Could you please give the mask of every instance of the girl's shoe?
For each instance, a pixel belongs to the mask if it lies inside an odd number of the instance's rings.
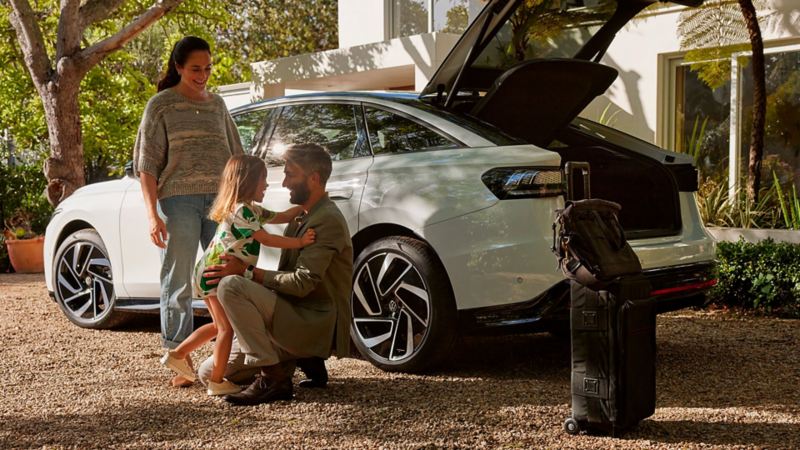
[[[161,364],[172,370],[186,379],[190,381],[194,382],[196,378],[193,370],[186,359],[179,359],[173,356],[169,350],[161,359]]]
[[[241,387],[231,382],[224,378],[219,384],[209,380],[208,383],[207,394],[210,396],[219,396],[237,393],[241,391]]]

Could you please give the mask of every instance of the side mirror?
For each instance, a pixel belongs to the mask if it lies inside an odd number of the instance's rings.
[[[124,167],[125,171],[125,175],[132,178],[136,178],[134,171],[133,162],[132,160],[126,163]]]

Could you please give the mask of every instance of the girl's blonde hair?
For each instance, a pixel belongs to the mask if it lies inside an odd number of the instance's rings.
[[[266,177],[267,171],[265,163],[262,159],[251,155],[235,155],[228,160],[223,172],[218,193],[210,209],[209,218],[218,223],[222,222],[233,210],[237,203],[254,201],[259,182]]]

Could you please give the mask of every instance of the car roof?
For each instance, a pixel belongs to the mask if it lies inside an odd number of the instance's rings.
[[[294,100],[333,99],[337,98],[348,99],[372,99],[401,102],[406,103],[420,101],[418,93],[412,92],[380,91],[322,91],[312,93],[296,94],[258,101],[249,104],[236,107],[231,110],[231,114],[235,114],[253,108],[257,108],[263,105],[286,102]]]

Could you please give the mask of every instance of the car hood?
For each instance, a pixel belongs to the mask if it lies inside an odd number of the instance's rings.
[[[503,104],[522,90],[539,90],[526,100],[528,108],[547,108],[547,123],[536,125],[543,132],[528,141],[540,145],[559,128],[569,124],[592,99],[604,92],[617,76],[615,71],[594,68],[620,29],[641,10],[656,0],[546,0],[532,4],[526,0],[490,0],[464,33],[420,94],[420,98],[445,109],[468,113],[488,121],[512,134],[515,132],[494,116],[500,107],[488,108],[483,114],[475,108],[477,102],[482,109],[492,102]],[[672,2],[694,7],[702,4],[703,0],[677,0]],[[527,112],[505,108],[510,118]],[[567,73],[572,80],[561,80]],[[511,86],[501,86],[505,82]]]

